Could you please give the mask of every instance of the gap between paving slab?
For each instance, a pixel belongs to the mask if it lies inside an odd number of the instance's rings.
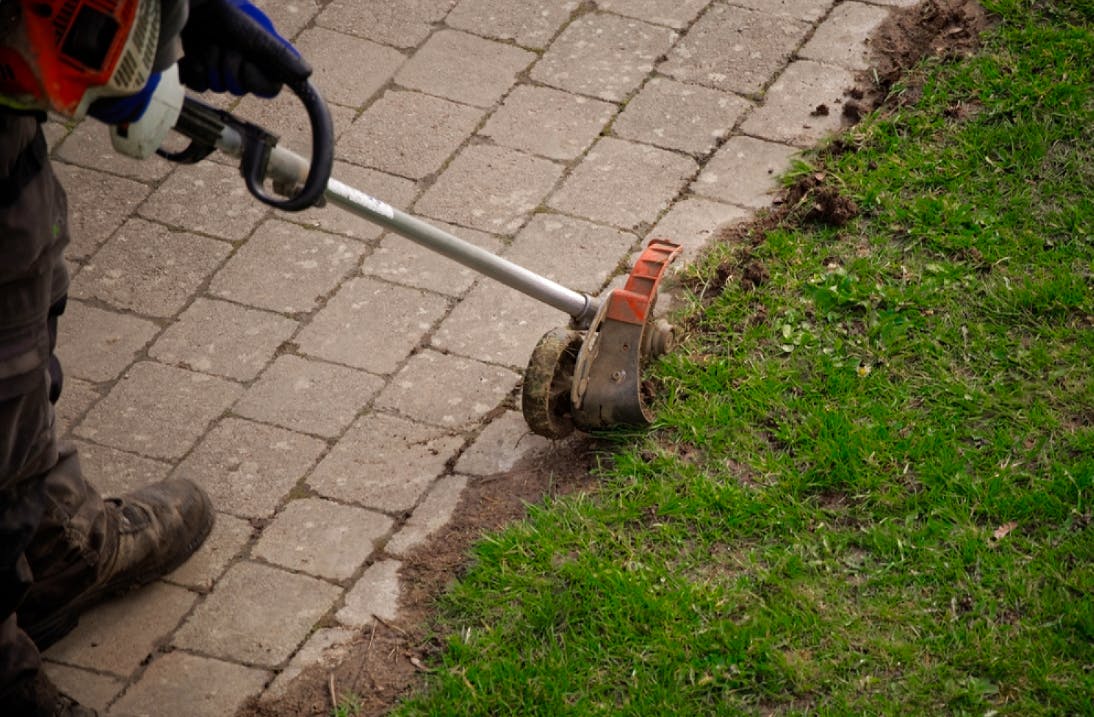
[[[480,528],[518,515],[522,499],[537,499],[547,490],[589,489],[584,441],[555,446],[528,433],[515,406],[520,367],[548,315],[524,325],[508,311],[497,310],[495,338],[513,332],[520,340],[495,344],[482,313],[507,301],[492,282],[465,274],[329,208],[285,217],[234,197],[242,186],[222,163],[177,170],[161,162],[135,163],[103,150],[86,122],[71,130],[52,123],[46,128],[73,201],[73,226],[83,234],[72,254],[74,313],[95,326],[62,327],[61,348],[73,380],[59,409],[62,425],[79,437],[88,469],[108,475],[102,487],[119,490],[173,473],[206,482],[222,514],[206,548],[164,582],[125,598],[127,610],[146,615],[120,647],[108,648],[120,619],[117,604],[92,611],[70,637],[46,654],[50,672],[65,689],[110,714],[229,714],[254,695],[267,694],[254,714],[298,714],[312,665],[328,669],[363,637],[397,643],[399,626],[425,620],[428,585],[415,563],[437,535],[457,530],[464,546]],[[307,50],[339,119],[340,175],[381,186],[383,199],[449,225],[458,234],[568,281],[552,235],[578,256],[604,255],[580,267],[585,290],[596,290],[648,235],[678,239],[692,261],[719,225],[744,221],[769,201],[793,154],[840,126],[842,113],[817,114],[818,105],[838,106],[863,57],[868,35],[888,10],[914,0],[625,0],[560,4],[561,12],[541,13],[497,0],[423,0],[397,12],[345,0],[280,5],[262,2]],[[280,116],[249,99],[238,103],[274,124]],[[371,61],[367,87],[356,80],[355,56]],[[407,663],[394,670],[393,684],[410,684],[415,670]],[[431,116],[432,133],[406,117],[410,110]],[[354,332],[364,317],[381,350]],[[464,553],[454,548],[435,560],[456,565]],[[157,258],[168,257],[175,275],[155,270]],[[570,470],[548,475],[560,452]],[[176,406],[157,399],[166,393],[187,399]],[[584,249],[578,228],[599,243]],[[209,327],[236,328],[228,340]],[[409,133],[423,134],[419,143],[400,142]],[[415,275],[398,265],[403,251]]]

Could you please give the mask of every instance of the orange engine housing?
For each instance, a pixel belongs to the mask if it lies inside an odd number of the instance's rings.
[[[0,6],[0,44],[0,103],[22,109],[49,109],[71,117],[81,117],[91,102],[98,98],[131,94],[140,90],[150,79],[158,42],[160,5],[159,0],[10,0]]]

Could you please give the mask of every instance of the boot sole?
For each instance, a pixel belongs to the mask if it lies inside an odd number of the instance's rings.
[[[18,625],[32,640],[40,652],[53,645],[75,629],[79,622],[80,615],[100,602],[112,597],[124,594],[142,587],[171,572],[186,562],[203,543],[210,533],[215,521],[214,513],[210,508],[208,520],[202,525],[199,533],[187,544],[186,549],[166,563],[152,568],[136,576],[110,581],[97,588],[87,591],[46,618],[28,626]]]

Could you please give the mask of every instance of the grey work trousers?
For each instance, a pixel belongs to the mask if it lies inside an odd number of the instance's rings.
[[[69,281],[62,256],[69,239],[65,193],[50,168],[39,117],[0,110],[0,695],[23,679],[32,678],[41,665],[37,647],[18,626],[18,606],[32,583],[47,586],[46,595],[78,594],[93,582],[100,548],[106,538],[106,515],[102,499],[83,477],[73,449],[60,445],[55,434],[53,403],[59,398],[62,380],[60,366],[53,354],[57,331],[57,318],[63,310]]]

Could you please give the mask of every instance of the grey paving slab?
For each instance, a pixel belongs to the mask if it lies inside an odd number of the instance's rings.
[[[64,387],[60,400],[55,406],[56,428],[58,435],[66,436],[91,405],[101,398],[102,394],[90,383],[74,377],[65,376]]]
[[[538,213],[518,234],[503,254],[505,258],[577,291],[596,293],[603,287],[623,256],[640,241],[635,234],[595,224],[584,220],[553,213]]]
[[[227,243],[189,233],[172,231],[163,226],[131,217],[81,270],[73,280],[69,295],[75,298],[98,299],[115,307],[154,317],[169,317],[185,306],[232,249]]]
[[[247,381],[256,377],[273,358],[277,349],[296,332],[299,323],[283,316],[222,301],[204,299],[199,297],[163,333],[149,349],[149,355],[160,362],[241,381]]]
[[[59,322],[58,348],[56,352],[64,367],[66,379],[70,376],[97,382],[109,381],[115,378],[134,361],[137,355],[160,331],[160,327],[151,321],[111,311],[102,310],[79,301],[70,301],[66,306],[65,320]]]
[[[800,150],[790,145],[766,141],[746,136],[735,136],[726,142],[708,162],[699,176],[691,185],[692,191],[701,195],[755,209],[763,208],[770,205],[779,187],[779,177],[790,168],[792,158]]]
[[[346,133],[340,146],[340,155],[350,161],[413,179],[420,179],[438,171],[457,148],[464,142],[481,120],[483,110],[416,92],[391,90],[384,93],[354,124]]]
[[[854,73],[850,70],[807,60],[793,62],[768,90],[764,104],[749,116],[742,125],[742,131],[755,136],[804,148],[837,131],[842,127],[842,109],[847,89],[854,86]]]
[[[292,92],[284,92],[271,99],[248,96],[242,97],[233,110],[233,114],[268,129],[278,136],[278,146],[286,148],[306,157],[310,157],[312,131],[306,111],[298,98]],[[352,123],[357,114],[356,109],[328,102],[328,108],[331,114],[335,138],[340,138]],[[238,166],[238,159],[217,152],[212,158],[232,166]]]
[[[414,210],[426,216],[493,233],[512,234],[523,225],[532,211],[539,205],[561,176],[563,168],[550,161],[505,148],[486,146],[468,146],[460,153],[440,176],[437,181],[416,203]]]
[[[88,670],[46,661],[44,665],[45,672],[52,682],[65,694],[76,700],[83,706],[105,712],[106,706],[125,688],[125,682],[118,678],[93,672]]]
[[[222,717],[233,714],[249,698],[259,693],[271,676],[268,671],[176,651],[157,657],[148,667],[139,680],[112,706],[107,715],[121,717],[161,717],[165,715],[185,715],[189,717]]]
[[[367,248],[360,242],[315,231],[302,231],[298,225],[271,219],[261,225],[251,239],[241,247],[213,278],[208,291],[215,296],[259,308],[286,313],[307,312],[313,310],[326,295],[333,291],[339,282],[357,266]]]
[[[261,701],[265,703],[281,698],[289,693],[292,681],[306,669],[317,665],[322,668],[331,669],[335,668],[348,656],[350,648],[359,637],[357,631],[341,627],[320,629],[311,635],[298,652],[294,654],[290,662],[265,689],[261,696]]]
[[[597,0],[597,7],[601,10],[639,19],[652,23],[664,25],[679,29],[684,28],[689,24],[710,4],[712,0]]]
[[[379,277],[391,282],[455,297],[465,293],[479,275],[471,269],[396,234],[388,234],[362,264],[362,272],[366,275]],[[459,238],[496,254],[502,247],[502,240],[494,235],[433,220],[430,224]]]
[[[127,679],[154,650],[159,643],[167,638],[193,606],[197,598],[195,594],[183,588],[157,582],[112,601],[100,605],[83,614],[78,627],[43,653],[47,659],[69,665],[88,668]]]
[[[53,168],[63,186],[79,186],[82,190],[68,194],[70,242],[65,254],[70,258],[81,260],[89,258],[125,220],[148,195],[152,191],[147,185],[129,179],[71,165],[57,163]]]
[[[402,565],[399,560],[380,560],[369,567],[355,585],[346,595],[344,605],[336,614],[336,618],[341,624],[359,628],[375,622],[376,617],[388,621],[396,619],[398,615],[398,602],[400,594],[400,584],[398,572]]]
[[[405,56],[395,49],[364,39],[321,27],[312,27],[305,31],[293,42],[314,69],[312,80],[328,102],[355,108],[361,107],[382,87],[386,84],[406,60]]]
[[[397,556],[404,556],[425,543],[429,537],[449,522],[456,509],[463,491],[467,484],[467,476],[452,475],[441,478],[430,490],[423,501],[417,506],[409,519],[387,544],[385,550],[390,554]]]
[[[197,441],[213,421],[225,411],[243,392],[242,386],[229,381],[152,362],[144,361],[133,366],[102,401],[94,406],[74,432],[77,436],[118,449],[130,451],[154,458],[180,459]]]
[[[306,483],[320,495],[394,514],[412,508],[462,445],[464,439],[443,429],[380,413],[371,413],[357,420],[310,475]]]
[[[634,229],[644,223],[652,223],[698,171],[698,164],[689,157],[644,144],[606,137],[600,139],[557,191],[548,200],[549,206],[562,212],[625,229]]]
[[[332,175],[335,179],[378,199],[394,207],[405,210],[417,195],[418,187],[413,181],[390,174],[336,160]],[[362,240],[370,240],[380,237],[383,228],[368,220],[334,206],[328,205],[321,208],[314,208],[299,212],[278,214],[281,219]]]
[[[314,464],[327,447],[323,441],[284,429],[235,418],[226,418],[218,423],[175,470],[175,476],[188,478],[203,486],[210,495],[218,510],[247,518],[266,518],[272,516],[287,494]]]
[[[443,30],[434,34],[395,75],[395,80],[399,85],[466,104],[487,108],[496,102],[515,84],[517,75],[526,69],[536,58],[535,54],[516,47],[455,30]]]
[[[302,353],[379,374],[392,374],[415,347],[423,343],[427,335],[448,310],[448,300],[444,297],[419,290],[393,285],[371,278],[348,280],[296,339]]]
[[[318,498],[306,498],[289,502],[264,530],[252,552],[252,556],[289,569],[336,581],[348,579],[369,559],[378,546],[379,541],[388,534],[394,524],[392,519],[383,514]]]
[[[519,461],[533,458],[550,449],[551,441],[532,433],[525,422],[522,413],[515,411],[506,411],[503,415],[489,424],[460,457],[455,465],[455,471],[463,474],[483,476],[501,473],[511,470]]]
[[[571,22],[531,70],[532,79],[557,88],[610,101],[621,101],[634,91],[645,79],[659,57],[671,47],[677,36],[671,29],[609,14],[590,13]],[[613,38],[611,43],[602,42],[605,37]]]
[[[252,198],[240,180],[238,169],[213,162],[204,162],[190,167],[189,171],[173,173],[154,191],[139,210],[141,215],[178,229],[204,234],[231,241],[237,241],[247,237],[269,211],[267,207]]]
[[[824,17],[837,0],[730,0],[731,4],[774,15],[814,22]]]
[[[309,360],[293,355],[285,355],[278,358],[246,393],[233,410],[242,416],[270,423],[293,430],[330,438],[340,434],[383,386],[383,380],[371,374],[338,365]]]
[[[698,257],[703,249],[707,247],[712,237],[719,228],[726,225],[732,225],[751,218],[752,212],[744,208],[700,198],[688,198],[677,203],[666,213],[650,232],[650,236],[666,238],[683,246],[683,254],[671,268],[677,271]]]
[[[647,143],[696,155],[706,155],[724,138],[752,106],[749,102],[733,94],[696,85],[677,82],[666,78],[652,78],[627,105],[625,111],[613,122],[612,132],[619,137]]]
[[[789,18],[718,3],[714,5],[692,26],[659,67],[660,71],[681,81],[695,83],[721,90],[752,95],[760,93],[772,79],[773,75],[785,65],[811,29],[810,24]]]
[[[156,155],[145,160],[137,160],[121,155],[113,149],[107,129],[97,121],[85,120],[77,125],[54,149],[54,156],[64,162],[146,182],[155,182],[161,180],[173,171],[176,166]]]
[[[549,88],[531,85],[520,85],[513,90],[498,109],[493,114],[479,133],[500,145],[557,160],[574,160],[589,147],[619,109],[613,104]]]
[[[492,280],[483,279],[457,306],[438,328],[430,344],[440,351],[493,364],[498,364],[523,370],[536,343],[545,332],[558,326],[568,324],[569,318],[563,312],[518,293]]]
[[[440,22],[457,0],[403,0],[395,4],[389,0],[332,0],[315,20],[319,25],[373,40],[379,43],[401,48],[414,48],[429,36],[433,23]]]
[[[81,441],[74,441],[85,477],[105,497],[119,496],[144,486],[167,478],[171,470],[171,464],[161,460],[152,459],[116,449]],[[67,378],[65,392],[68,391]]]
[[[449,26],[491,38],[512,41],[521,46],[539,49],[545,48],[550,40],[569,19],[580,3],[575,0],[557,0],[547,3],[535,0],[461,0],[445,18],[445,23]]]
[[[254,531],[253,526],[247,521],[225,513],[217,513],[212,531],[200,548],[181,566],[164,577],[164,581],[204,593],[211,590],[216,581],[225,571],[229,563],[240,555],[250,540]]]
[[[520,375],[509,369],[455,356],[450,356],[429,350],[416,354],[377,398],[375,406],[396,410],[411,418],[435,425],[452,428],[464,428],[478,421],[500,404],[519,382]]]
[[[292,0],[288,2],[281,0],[255,0],[254,4],[262,10],[270,19],[283,37],[294,38],[315,17],[319,10],[320,4],[317,0]]]
[[[837,65],[856,70],[863,70],[870,66],[872,52],[868,44],[868,39],[889,15],[888,9],[856,2],[846,2],[837,6],[827,18],[819,25],[811,38],[799,51],[799,57]]]
[[[213,591],[193,612],[175,635],[173,645],[218,658],[272,668],[287,660],[308,635],[316,621],[329,610],[342,591],[338,587],[321,580],[253,562],[245,561],[233,565],[219,581]]]

